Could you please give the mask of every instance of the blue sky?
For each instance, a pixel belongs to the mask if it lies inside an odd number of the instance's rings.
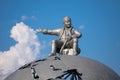
[[[113,69],[119,76],[120,74],[120,46],[120,0],[13,0],[11,1],[7,0],[3,0],[1,1],[0,2],[0,52],[2,52],[9,51],[11,46],[13,46],[18,43],[13,39],[10,36],[10,32],[13,26],[15,26],[17,22],[18,23],[22,22],[27,25],[34,30],[38,28],[45,29],[54,29],[59,28],[63,26],[63,17],[68,16],[72,17],[72,24],[74,28],[81,32],[83,36],[82,37],[79,41],[79,46],[81,49],[81,54],[79,55],[83,56],[99,61]],[[37,56],[37,58],[46,57],[51,50],[51,46],[50,44],[52,39],[57,39],[57,37],[48,35],[43,35],[39,33],[37,33],[38,39],[42,46],[42,48],[40,52],[42,54]]]

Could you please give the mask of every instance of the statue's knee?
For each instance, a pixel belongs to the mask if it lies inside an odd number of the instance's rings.
[[[78,40],[79,39],[75,38],[74,37],[73,42],[78,42]]]
[[[56,42],[56,40],[52,40],[52,44],[55,44]]]

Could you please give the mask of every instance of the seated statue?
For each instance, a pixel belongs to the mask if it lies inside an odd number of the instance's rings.
[[[40,32],[44,34],[47,34],[59,36],[59,39],[57,40],[53,40],[52,43],[52,50],[50,54],[49,55],[49,56],[53,56],[57,54],[55,53],[59,53],[61,55],[65,54],[70,55],[78,55],[80,52],[80,48],[78,48],[78,40],[81,36],[82,34],[76,30],[71,26],[71,18],[67,16],[65,18],[64,16],[63,23],[64,23],[64,27],[59,29],[52,30],[42,29],[44,30],[38,29],[35,31]]]

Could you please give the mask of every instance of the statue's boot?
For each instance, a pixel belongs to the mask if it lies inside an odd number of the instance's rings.
[[[51,53],[47,56],[52,57],[50,56],[55,56],[55,53]]]

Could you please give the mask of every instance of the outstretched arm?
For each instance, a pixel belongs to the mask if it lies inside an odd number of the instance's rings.
[[[60,32],[60,29],[52,30],[42,29],[44,30],[40,29],[37,29],[36,31],[44,34],[57,35],[58,36]]]

